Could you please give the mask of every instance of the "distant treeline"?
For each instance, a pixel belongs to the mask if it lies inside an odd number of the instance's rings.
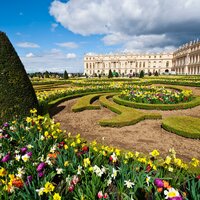
[[[44,72],[40,72],[28,73],[28,76],[31,78],[35,77],[42,78],[63,78],[65,73],[67,73],[66,71],[62,73],[58,72],[50,72],[46,71]],[[79,77],[83,76],[83,73],[71,73],[67,75],[69,75],[69,77]]]

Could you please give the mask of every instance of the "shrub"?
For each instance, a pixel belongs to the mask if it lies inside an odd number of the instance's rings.
[[[143,78],[144,76],[144,71],[142,69],[140,72],[139,78]]]
[[[67,71],[65,69],[63,77],[64,79],[68,79],[69,78],[68,75]]]
[[[0,119],[4,121],[12,119],[14,115],[23,116],[29,114],[30,108],[34,108],[38,109],[38,102],[34,90],[30,81],[23,65],[14,48],[5,33],[0,32],[0,106]]]
[[[113,74],[111,70],[111,68],[109,71],[108,78],[113,78]]]
[[[162,127],[166,130],[177,134],[185,137],[192,138],[200,139],[200,119],[188,116],[171,116],[166,118],[165,118],[162,123]]]

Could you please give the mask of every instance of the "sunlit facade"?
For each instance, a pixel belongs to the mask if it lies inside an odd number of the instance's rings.
[[[197,39],[197,41],[191,42],[184,45],[174,52],[173,57],[173,68],[177,74],[181,74],[196,75],[200,74],[200,43]]]
[[[109,54],[105,55],[99,54],[101,55],[85,55],[84,60],[84,73],[90,76],[97,74],[108,75],[110,68],[112,72],[116,72],[120,75],[124,75],[125,76],[135,74],[139,74],[142,69],[146,74],[150,72],[153,74],[157,71],[159,74],[166,73],[171,73],[172,66],[172,62],[173,54],[171,53],[163,53],[157,54],[153,53],[149,54],[138,54],[125,53],[121,54]]]

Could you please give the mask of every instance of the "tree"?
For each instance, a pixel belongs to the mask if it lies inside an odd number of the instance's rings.
[[[49,78],[49,72],[47,70],[44,74],[44,78]]]
[[[151,76],[152,74],[150,70],[148,73],[148,76]]]
[[[68,75],[67,71],[65,69],[63,77],[64,79],[68,79],[69,78]]]
[[[144,76],[144,71],[142,69],[140,72],[139,78],[143,78]]]
[[[108,78],[113,78],[113,74],[111,70],[111,68],[109,71]]]
[[[157,71],[156,71],[154,75],[157,76],[159,75]]]
[[[5,121],[12,120],[15,115],[17,115],[21,117],[26,116],[30,114],[30,109],[34,108],[39,109],[39,106],[36,95],[28,76],[22,63],[14,48],[5,33],[0,32],[0,106],[0,120]]]

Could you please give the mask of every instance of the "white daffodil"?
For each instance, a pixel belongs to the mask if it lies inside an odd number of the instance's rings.
[[[21,158],[21,157],[18,153],[15,157],[15,160],[19,161]]]
[[[36,193],[37,192],[39,196],[43,195],[45,188],[43,187],[39,189],[36,189]]]
[[[63,173],[63,169],[61,168],[56,168],[57,174],[62,174]]]
[[[79,165],[78,167],[77,174],[80,175],[82,171],[82,166]]]
[[[22,156],[22,160],[25,162],[27,162],[29,159],[31,157],[26,154]]]
[[[134,184],[134,183],[129,180],[127,181],[125,180],[124,182],[126,183],[124,185],[128,187],[126,188],[133,188]]]
[[[164,191],[165,196],[166,195],[165,199],[167,199],[175,197],[179,197],[180,195],[178,191],[173,188],[169,188],[169,189]]]

